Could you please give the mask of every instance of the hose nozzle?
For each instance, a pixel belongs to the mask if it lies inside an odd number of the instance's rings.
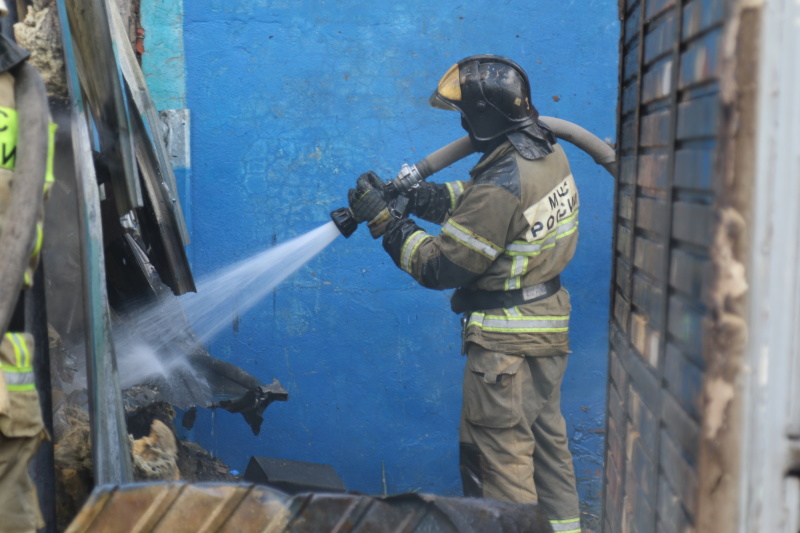
[[[396,216],[406,216],[405,210],[409,200],[405,195],[421,182],[431,175],[474,152],[469,136],[464,136],[431,154],[421,161],[414,165],[403,165],[401,171],[395,179],[384,185],[383,192],[384,200],[389,204],[390,210]],[[351,210],[345,206],[330,212],[331,218],[342,235],[347,238],[357,229],[358,224]]]
[[[355,219],[350,209],[345,207],[342,207],[331,212],[330,216],[337,228],[344,237],[347,238],[353,234],[358,227],[358,223]]]

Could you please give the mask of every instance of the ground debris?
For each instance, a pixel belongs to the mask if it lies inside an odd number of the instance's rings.
[[[172,405],[165,402],[156,402],[133,409],[127,413],[127,422],[132,451],[135,481],[185,481],[189,482],[232,481],[237,479],[220,459],[216,458],[196,443],[180,441],[177,437],[174,421],[176,413]],[[85,409],[65,401],[58,408],[54,417],[56,421],[55,468],[57,519],[57,530],[63,531],[77,514],[89,496],[94,486],[89,415]]]
[[[135,440],[131,437],[131,446],[133,458],[134,477],[138,481],[148,480],[153,481],[176,481],[180,479],[180,474],[177,463],[178,449],[175,436],[169,428],[158,419],[153,419],[150,434]]]

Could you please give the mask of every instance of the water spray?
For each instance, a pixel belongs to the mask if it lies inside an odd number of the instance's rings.
[[[192,405],[204,405],[204,399],[210,399],[210,388],[202,372],[197,373],[198,359],[191,356],[199,351],[223,329],[260,302],[291,274],[302,267],[338,237],[339,233],[332,222],[327,222],[318,228],[202,277],[198,281],[197,292],[176,296],[166,290],[157,301],[139,309],[114,329],[114,340],[123,388],[142,383],[164,383],[171,388],[170,402],[182,408]]]
[[[303,266],[326,247],[340,234],[347,238],[357,229],[358,224],[349,208],[343,207],[330,213],[332,221],[316,229],[207,276],[199,282],[197,293],[187,293],[180,298],[169,297],[138,313],[122,331],[114,332],[117,349],[126,383],[142,382],[156,375],[167,379],[186,365],[186,354],[209,341],[223,328],[260,301],[288,276]],[[474,149],[467,135],[428,155],[415,165],[403,165],[397,176],[384,184],[383,194],[390,212],[397,217],[407,216],[409,193],[428,177],[473,153]],[[615,152],[610,146],[582,128],[566,121],[549,117],[540,117],[551,129],[557,137],[572,143],[589,154],[613,175],[616,171]],[[191,344],[177,342],[185,338],[189,323],[198,334]],[[158,358],[158,364],[141,364],[147,357]],[[169,320],[183,313],[188,321]],[[183,345],[179,353],[170,353],[176,345]],[[128,358],[133,364],[125,367]]]

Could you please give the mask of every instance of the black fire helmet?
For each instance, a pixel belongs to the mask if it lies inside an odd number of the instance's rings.
[[[531,103],[529,81],[524,71],[519,65],[507,58],[495,55],[475,55],[463,59],[449,69],[441,79],[436,90],[430,98],[430,104],[436,108],[459,111],[469,128],[470,132],[476,140],[487,141],[535,123],[539,113]]]

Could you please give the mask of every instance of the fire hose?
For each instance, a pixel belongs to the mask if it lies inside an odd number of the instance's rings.
[[[35,236],[37,220],[40,214],[47,165],[49,112],[45,86],[38,72],[30,64],[22,63],[13,69],[16,106],[18,113],[18,130],[13,187],[9,204],[0,235],[0,319],[0,333],[6,331],[23,283],[23,278]]]
[[[384,185],[383,194],[390,211],[394,216],[401,217],[407,215],[408,194],[423,181],[432,175],[471,154],[475,151],[468,136],[464,136],[432,153],[419,162],[410,166],[405,163],[396,177]],[[593,157],[596,163],[604,167],[612,176],[616,178],[616,155],[614,149],[608,144],[580,126],[562,119],[541,116],[539,119],[547,125],[558,138],[571,143]],[[347,238],[357,229],[358,224],[349,208],[343,207],[331,212],[330,216],[342,235]]]

